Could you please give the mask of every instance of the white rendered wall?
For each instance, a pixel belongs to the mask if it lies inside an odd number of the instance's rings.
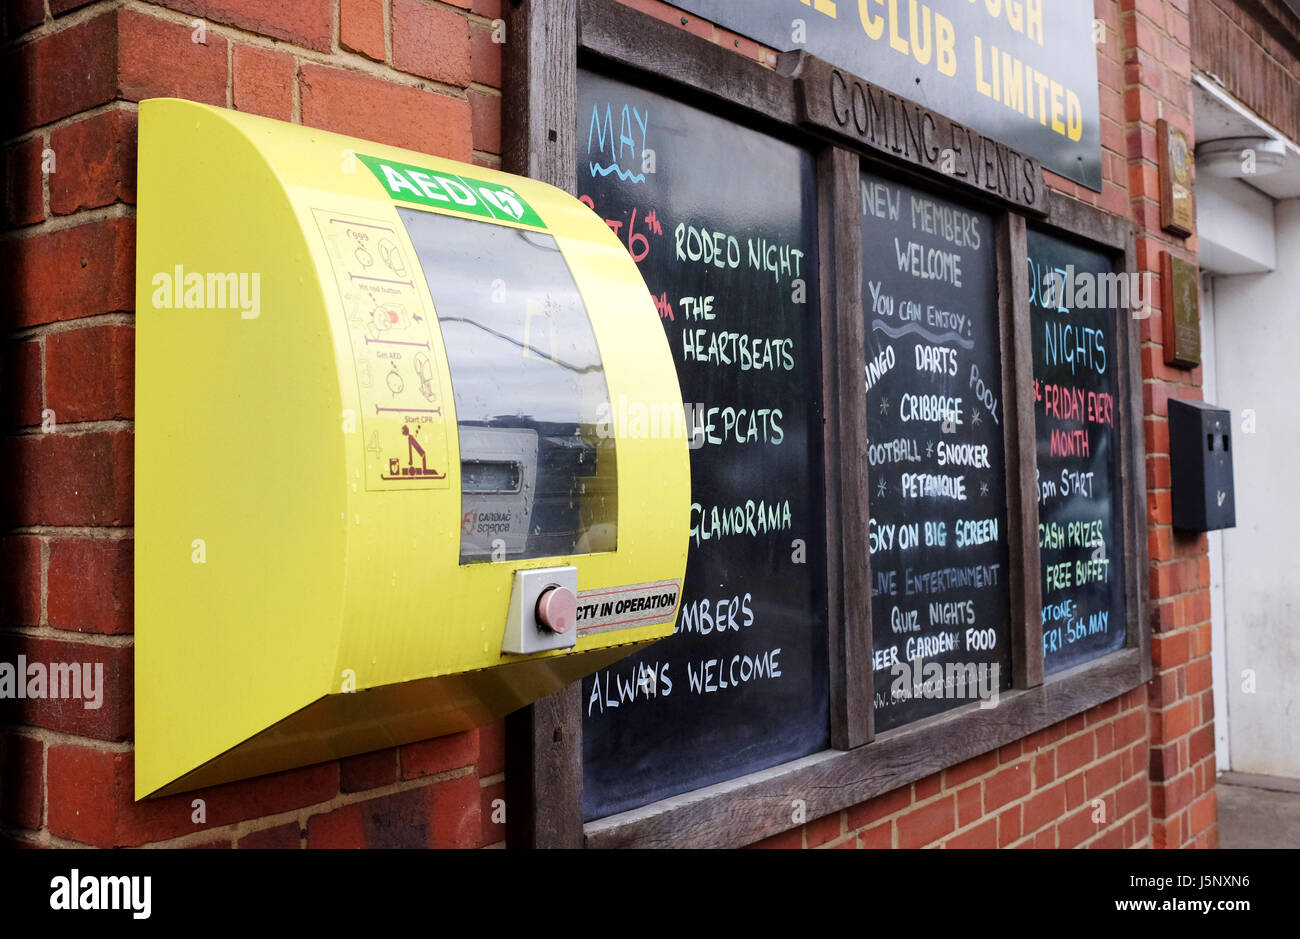
[[[1232,410],[1237,527],[1222,534],[1223,596],[1230,759],[1233,771],[1300,778],[1300,546],[1300,497],[1290,479],[1300,463],[1300,417],[1297,413],[1300,369],[1300,199],[1275,204],[1276,269],[1271,273],[1216,277],[1213,286],[1216,403]],[[1255,412],[1255,433],[1243,426],[1249,411]],[[1254,694],[1246,689],[1253,672]]]

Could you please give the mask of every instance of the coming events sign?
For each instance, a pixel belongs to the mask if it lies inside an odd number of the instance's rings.
[[[1091,3],[1050,0],[768,0],[740,3],[729,0],[675,0],[676,5],[781,51],[806,51],[904,97],[921,103],[1015,149],[1034,155],[1046,168],[1099,192],[1102,187],[1096,44],[1107,40],[1103,27],[1094,28]]]

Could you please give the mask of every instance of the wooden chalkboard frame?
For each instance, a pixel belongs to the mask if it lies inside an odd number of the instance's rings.
[[[1009,743],[1132,690],[1151,677],[1145,491],[1139,334],[1136,321],[1117,310],[1117,348],[1128,367],[1120,372],[1122,521],[1126,550],[1127,639],[1123,649],[1044,679],[1038,610],[1041,595],[1034,474],[1036,459],[1026,253],[1027,218],[1036,228],[1108,253],[1118,270],[1136,270],[1135,236],[1131,222],[1049,190],[1030,207],[935,175],[922,161],[906,162],[802,120],[796,79],[809,59],[804,53],[782,55],[777,71],[612,0],[509,0],[504,9],[507,27],[503,113],[505,167],[572,191],[576,182],[576,89],[578,64],[621,77],[798,143],[817,154],[825,423],[827,580],[831,750],[596,821],[582,823],[582,723],[577,684],[507,719],[507,844],[512,847],[739,847],[794,828],[792,805],[802,804],[807,821],[842,810]],[[860,377],[864,357],[858,175],[863,166],[903,180],[955,190],[953,197],[995,213],[1004,397],[1016,418],[1006,422],[1009,550],[1011,559],[1013,686],[996,708],[981,710],[976,702],[875,736],[873,728],[869,565],[846,566],[844,557],[867,557],[866,392]]]

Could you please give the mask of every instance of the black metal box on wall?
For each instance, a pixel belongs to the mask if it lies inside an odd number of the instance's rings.
[[[1235,511],[1231,443],[1231,413],[1203,402],[1170,399],[1168,403],[1172,490],[1172,524],[1177,530],[1206,531],[1235,527]]]

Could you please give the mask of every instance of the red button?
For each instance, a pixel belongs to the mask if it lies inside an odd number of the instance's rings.
[[[576,598],[573,592],[564,586],[553,585],[545,589],[539,596],[536,606],[536,618],[540,626],[557,634],[563,634],[569,630],[576,620]]]

